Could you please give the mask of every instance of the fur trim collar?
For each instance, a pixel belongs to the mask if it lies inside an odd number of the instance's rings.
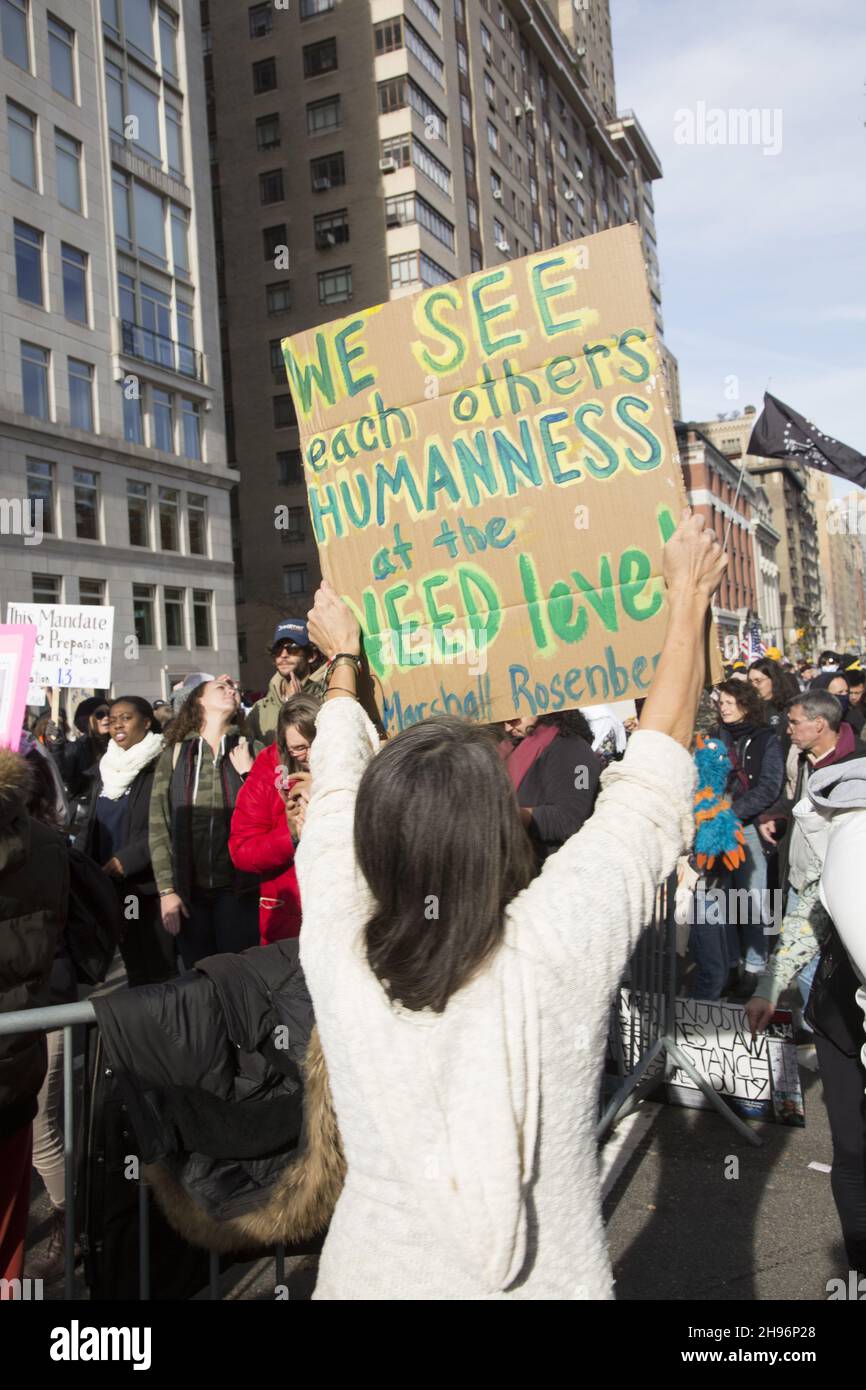
[[[5,830],[25,810],[32,783],[32,774],[24,758],[10,748],[0,747],[0,831]]]
[[[224,1221],[214,1217],[200,1208],[165,1164],[142,1165],[142,1175],[152,1187],[168,1223],[191,1244],[219,1253],[295,1244],[327,1229],[343,1185],[346,1166],[331,1097],[328,1075],[317,1029],[312,1029],[305,1060],[304,1130],[301,1150],[268,1191],[262,1204],[249,1212]]]

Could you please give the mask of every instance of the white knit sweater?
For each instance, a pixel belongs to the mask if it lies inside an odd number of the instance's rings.
[[[504,942],[483,972],[451,999],[443,1015],[393,1006],[364,959],[363,931],[372,903],[353,854],[354,803],[360,778],[377,745],[373,727],[354,700],[338,699],[322,708],[311,756],[313,792],[296,861],[303,908],[300,955],[313,1001],[349,1171],[321,1257],[315,1299],[369,1300],[610,1299],[612,1280],[601,1216],[595,1129],[599,1074],[606,1041],[609,1004],[641,928],[652,914],[655,892],[690,838],[694,772],[688,753],[664,734],[636,732],[623,761],[606,771],[593,817],[546,864],[542,874],[508,906]]]

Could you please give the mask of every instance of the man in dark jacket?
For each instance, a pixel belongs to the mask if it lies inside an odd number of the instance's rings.
[[[26,809],[31,776],[25,760],[8,749],[0,749],[0,1013],[11,1013],[47,1004],[49,976],[64,924],[69,877],[68,854],[62,834],[30,818]],[[47,1064],[45,1035],[40,1032],[0,1035],[0,1280],[21,1279],[30,1187],[32,1124]]]

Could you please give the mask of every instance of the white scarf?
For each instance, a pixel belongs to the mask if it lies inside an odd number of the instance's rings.
[[[143,739],[128,749],[123,748],[111,739],[99,765],[102,788],[101,794],[113,801],[126,794],[137,774],[153,760],[163,750],[164,740],[162,735],[148,732]]]

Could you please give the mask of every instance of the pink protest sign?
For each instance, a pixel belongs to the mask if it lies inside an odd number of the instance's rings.
[[[18,749],[23,722],[28,687],[36,640],[36,628],[27,624],[0,624],[0,745]]]

